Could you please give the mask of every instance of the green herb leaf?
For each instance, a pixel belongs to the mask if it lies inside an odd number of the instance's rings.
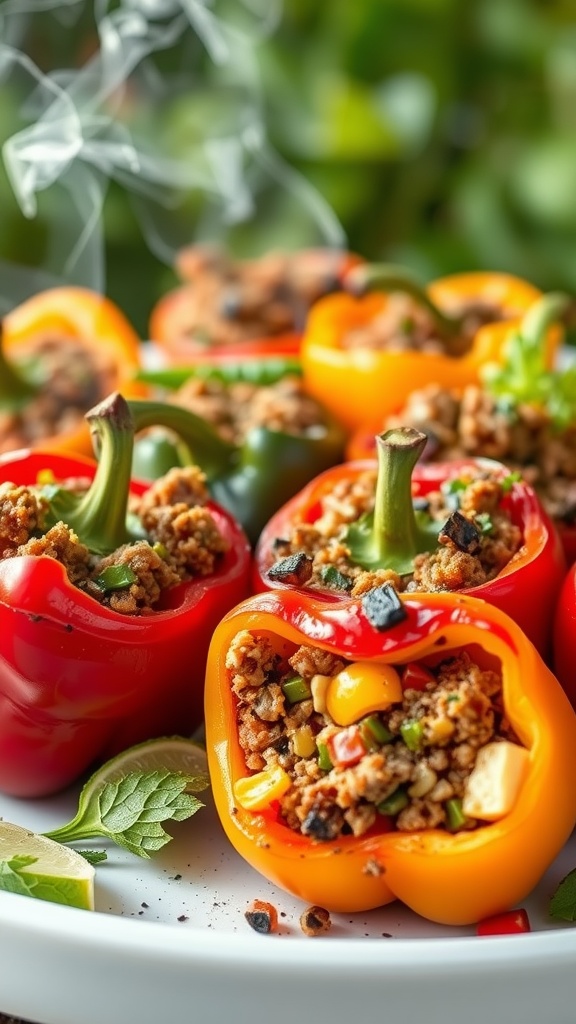
[[[96,865],[105,861],[109,858],[105,851],[91,850],[79,850],[78,852],[89,864]]]
[[[58,829],[45,833],[51,839],[63,843],[98,837],[107,839],[145,859],[171,841],[171,836],[164,831],[161,823],[170,820],[180,821],[190,817],[203,805],[193,794],[184,791],[198,781],[189,775],[164,769],[156,769],[142,772],[132,772],[117,781],[105,782],[96,788],[88,782],[80,795],[78,813],[72,821]]]
[[[576,921],[576,869],[573,869],[559,884],[550,901],[549,908],[549,912],[551,917],[571,922]]]

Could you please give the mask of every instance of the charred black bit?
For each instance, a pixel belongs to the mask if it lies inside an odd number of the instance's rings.
[[[461,551],[471,554],[475,554],[481,549],[481,534],[476,525],[459,511],[455,511],[445,523],[438,536],[439,542],[444,544],[450,542]]]
[[[383,631],[393,627],[406,619],[408,614],[394,587],[391,583],[386,583],[381,586],[369,591],[363,598],[362,603],[364,614],[374,629]]]
[[[300,925],[302,930],[306,935],[315,936],[327,932],[331,926],[331,918],[328,910],[319,906],[311,906],[305,909],[300,917]]]
[[[272,542],[272,550],[275,551],[281,549],[290,544],[290,540],[286,538],[276,537]]]
[[[301,828],[302,833],[318,841],[329,841],[337,836],[341,831],[342,822],[338,808],[332,807],[328,815],[326,808],[320,810],[312,809],[303,822]]]
[[[270,903],[260,900],[254,900],[245,913],[245,918],[249,925],[257,932],[261,934],[268,934],[272,932],[277,928],[278,916],[276,908]]]
[[[268,575],[269,579],[286,584],[302,585],[309,581],[312,575],[313,569],[313,560],[303,552],[297,552],[278,562],[268,570]]]

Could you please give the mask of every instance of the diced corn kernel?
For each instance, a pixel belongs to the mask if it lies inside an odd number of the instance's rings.
[[[527,749],[509,741],[501,741],[488,744],[479,750],[474,767],[467,781],[463,798],[463,810],[466,816],[488,821],[498,820],[510,812],[516,800],[527,770],[529,761],[529,753]]]
[[[305,724],[297,729],[296,729],[292,737],[292,745],[294,754],[298,757],[307,758],[313,755],[316,751],[316,740],[309,725]]]
[[[440,745],[447,742],[451,737],[455,730],[455,724],[452,720],[445,718],[440,718],[430,721],[427,717],[423,721],[425,729],[426,742],[429,746]]]
[[[291,784],[290,777],[280,765],[274,765],[253,775],[236,780],[233,787],[234,797],[238,804],[246,810],[262,810],[269,806],[273,801],[279,799],[289,788]]]
[[[417,762],[414,771],[414,781],[407,790],[408,794],[411,798],[419,798],[430,792],[433,788],[437,781],[437,776],[436,772],[423,762]]]
[[[331,676],[319,674],[315,674],[311,680],[310,685],[312,696],[314,711],[319,714],[325,714],[327,709],[326,704],[326,694],[329,686],[332,680]]]
[[[403,696],[400,675],[393,666],[380,663],[359,661],[352,663],[332,678],[326,693],[327,710],[333,721],[342,726],[351,725],[372,712],[386,709],[393,703],[401,702]]]

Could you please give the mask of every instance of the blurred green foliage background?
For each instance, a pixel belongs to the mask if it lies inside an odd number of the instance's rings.
[[[492,268],[514,272],[545,288],[576,290],[576,10],[571,0],[284,0],[277,24],[254,43],[253,56],[259,79],[258,108],[270,147],[315,188],[342,226],[346,245],[367,258],[403,262],[428,279],[461,269]],[[156,106],[133,89],[115,114],[133,128],[143,127],[164,153],[172,150],[183,160],[221,111],[224,69],[215,67],[191,34],[153,57],[156,80],[176,83],[172,89],[158,89]],[[155,253],[142,234],[142,219],[126,188],[114,181],[108,187],[104,207],[108,293],[123,307],[144,336],[153,302],[175,282],[166,245]],[[255,213],[229,231],[226,239],[238,255],[253,255],[273,245],[300,246],[310,242],[310,214],[280,185],[260,195]],[[92,3],[64,29],[55,21],[32,18],[22,36],[21,47],[45,72],[57,67],[78,67],[97,43]],[[0,259],[41,266],[49,241],[42,211],[51,200],[47,190],[36,218],[23,218],[3,170],[0,176],[0,201],[3,205]],[[193,196],[182,221],[190,243],[207,231],[197,196]],[[0,103],[0,136],[5,139],[19,122],[4,89]],[[233,10],[234,5],[218,4],[219,11]],[[228,82],[228,97],[239,92]],[[174,248],[185,239],[174,234]],[[242,117],[238,107],[227,116]]]

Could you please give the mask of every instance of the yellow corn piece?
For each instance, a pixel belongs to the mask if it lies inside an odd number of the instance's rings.
[[[332,678],[326,692],[326,703],[328,714],[337,725],[347,726],[353,724],[365,716],[379,710],[386,710],[391,704],[402,701],[402,688],[399,674],[393,666],[380,663],[358,661],[352,663]]]
[[[294,754],[298,757],[305,758],[311,757],[316,751],[316,740],[311,728],[307,723],[295,730],[292,739],[292,745]]]
[[[287,791],[291,784],[291,780],[289,776],[280,765],[275,765],[253,775],[236,780],[233,787],[234,798],[241,807],[247,810],[262,810],[268,807],[273,801],[278,799]]]
[[[462,807],[465,815],[487,821],[495,821],[509,813],[515,802],[528,767],[529,753],[527,749],[509,741],[491,742],[479,750],[474,767],[467,781],[463,798]]]

